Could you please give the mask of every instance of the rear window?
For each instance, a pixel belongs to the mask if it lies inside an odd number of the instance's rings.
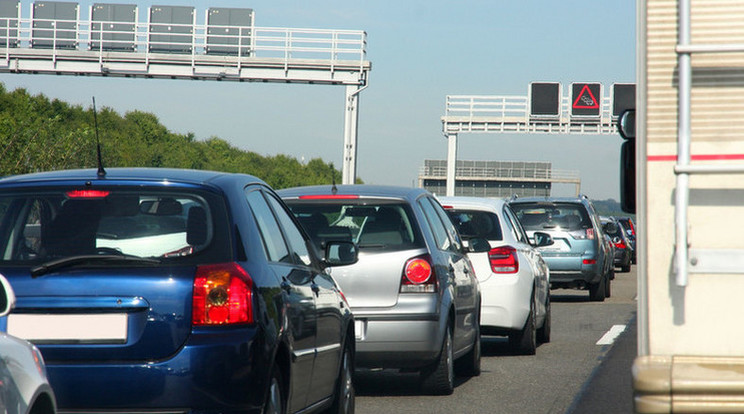
[[[150,258],[179,259],[199,254],[213,246],[216,232],[215,226],[215,209],[211,207],[204,194],[114,189],[105,189],[100,192],[88,192],[68,188],[63,190],[52,190],[40,192],[0,193],[0,258],[3,263],[36,263],[73,256],[97,254],[118,254]]]
[[[470,210],[446,209],[452,221],[456,226],[461,236],[466,239],[473,238],[485,238],[490,241],[499,241],[503,240],[499,218],[495,213],[482,211]]]
[[[514,203],[510,205],[525,230],[561,230],[572,231],[592,228],[592,222],[585,207],[578,203]]]
[[[424,247],[425,244],[413,216],[410,206],[406,203],[383,200],[378,201],[368,199],[346,200],[318,200],[308,201],[284,200],[319,249],[324,249],[326,241],[334,240],[353,241],[362,249],[393,251]]]

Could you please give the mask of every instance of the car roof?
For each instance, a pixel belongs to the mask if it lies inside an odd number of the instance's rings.
[[[82,169],[53,171],[11,176],[0,179],[0,185],[17,183],[26,184],[37,182],[46,182],[76,180],[117,180],[150,181],[157,182],[170,181],[197,184],[215,183],[221,179],[241,178],[244,182],[266,184],[261,180],[251,175],[201,170],[162,168],[108,168],[104,177],[97,176],[97,169]]]
[[[364,197],[390,197],[404,199],[412,201],[424,194],[430,194],[428,191],[421,188],[379,185],[361,184],[353,185],[323,185],[296,187],[279,190],[277,192],[281,197],[289,199],[309,195],[326,195],[331,196],[356,195]],[[335,186],[335,193],[332,191]]]
[[[583,196],[573,197],[546,197],[521,197],[509,200],[510,204],[522,203],[557,202],[582,203],[590,201]]]
[[[440,197],[436,197],[442,205],[451,205],[460,208],[471,208],[486,209],[499,211],[507,201],[501,199],[477,197],[455,196],[444,196]]]

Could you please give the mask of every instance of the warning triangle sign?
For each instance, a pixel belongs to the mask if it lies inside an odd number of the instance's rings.
[[[575,109],[599,109],[599,104],[596,98],[590,89],[588,84],[585,84],[578,95],[572,106]]]

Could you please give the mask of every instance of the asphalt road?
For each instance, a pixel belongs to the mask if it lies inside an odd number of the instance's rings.
[[[357,393],[356,413],[426,413],[553,413],[568,414],[599,413],[608,414],[632,412],[631,366],[636,352],[635,324],[636,304],[636,272],[634,266],[630,273],[617,273],[612,285],[612,296],[603,302],[589,302],[588,291],[552,290],[552,339],[550,343],[540,345],[535,356],[515,355],[509,351],[505,337],[483,337],[482,375],[474,378],[457,378],[456,388],[452,396],[430,396],[421,394],[416,374],[403,374],[393,371],[360,372],[355,377]]]

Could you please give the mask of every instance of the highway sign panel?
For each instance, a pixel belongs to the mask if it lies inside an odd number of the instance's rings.
[[[615,118],[619,117],[626,109],[635,109],[636,89],[636,84],[626,84],[616,83],[612,85],[612,117]]]
[[[598,118],[601,113],[601,100],[602,96],[601,85],[600,83],[571,83],[571,114],[573,117]]]
[[[559,118],[560,114],[560,100],[561,92],[560,83],[554,82],[533,82],[529,84],[530,94],[530,116],[534,118]]]

